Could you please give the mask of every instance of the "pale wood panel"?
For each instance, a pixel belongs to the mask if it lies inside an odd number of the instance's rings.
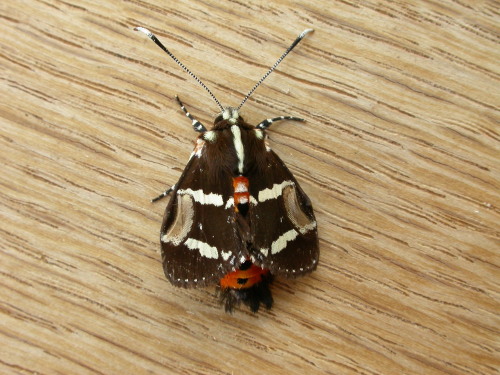
[[[0,68],[1,246],[0,372],[16,374],[148,374],[316,374],[498,374],[499,135],[498,3],[485,1],[302,1],[160,2],[147,0],[117,2],[79,1],[1,1]],[[271,128],[271,144],[295,174],[314,203],[320,230],[321,262],[315,274],[294,281],[278,280],[273,288],[276,306],[255,316],[243,308],[227,316],[218,305],[212,289],[184,290],[173,288],[163,277],[160,263],[158,231],[166,201],[153,205],[148,200],[177,180],[192,149],[195,134],[173,100],[178,93],[197,117],[210,124],[217,109],[209,96],[143,35],[132,31],[138,24],[152,29],[179,58],[205,81],[225,105],[236,104],[302,29],[313,27],[316,31],[300,44],[244,107],[244,117],[254,124],[269,116],[292,114],[307,119],[306,124],[282,123]]]

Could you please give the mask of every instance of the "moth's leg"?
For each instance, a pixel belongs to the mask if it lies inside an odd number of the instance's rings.
[[[158,196],[152,199],[151,202],[155,202],[165,197],[171,193],[175,188],[175,185],[174,185],[168,189]]]
[[[279,117],[278,117],[267,119],[263,121],[256,126],[256,128],[264,130],[270,127],[270,126],[273,122],[285,120],[298,121],[304,122],[304,119],[291,116],[281,116]]]
[[[183,111],[188,118],[192,121],[192,125],[195,131],[198,132],[206,132],[207,130],[203,124],[202,124],[197,120],[187,111],[185,107],[177,95],[176,98],[176,99],[180,106]]]

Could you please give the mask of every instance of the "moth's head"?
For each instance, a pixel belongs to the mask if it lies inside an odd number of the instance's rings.
[[[220,116],[222,116],[222,119],[226,120],[231,124],[236,124],[239,118],[239,113],[237,108],[231,107],[227,107],[221,112]]]
[[[233,125],[243,122],[243,119],[239,114],[238,108],[232,107],[225,107],[222,112],[218,114],[214,121],[214,126],[218,127],[222,126],[224,127],[228,125],[226,124]]]

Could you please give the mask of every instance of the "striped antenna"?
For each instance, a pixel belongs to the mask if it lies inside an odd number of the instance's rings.
[[[253,93],[260,85],[276,68],[281,62],[292,50],[306,35],[314,31],[313,29],[307,29],[302,32],[281,56],[269,70],[256,84],[245,97],[241,104],[237,108],[238,111]]]
[[[207,86],[193,73],[174,56],[158,39],[156,36],[147,29],[142,27],[135,27],[134,30],[139,31],[145,34],[157,45],[165,52],[185,71],[190,75],[207,91],[217,104],[222,112],[224,109],[221,104],[215,96]]]
[[[161,43],[156,36],[147,29],[143,27],[135,27],[134,30],[139,31],[145,34],[157,45],[173,59],[179,66],[196,80],[210,95],[217,104],[223,113],[224,108],[209,88],[193,73],[184,65]],[[268,71],[255,85],[249,92],[245,97],[241,103],[236,109],[238,111],[244,104],[253,93],[262,83],[276,68],[281,62],[306,35],[314,31],[313,29],[306,29],[300,34],[275,63]]]

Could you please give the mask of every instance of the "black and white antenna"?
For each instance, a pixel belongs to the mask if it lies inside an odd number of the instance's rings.
[[[210,95],[218,105],[222,112],[225,112],[225,108],[221,104],[209,88],[193,73],[176,58],[158,39],[156,36],[147,29],[143,27],[135,27],[134,30],[142,32],[147,35],[150,39],[164,51],[185,71],[195,79]],[[255,85],[248,93],[244,98],[240,105],[235,110],[236,117],[239,110],[253,93],[262,83],[276,68],[281,62],[303,38],[309,33],[315,31],[312,29],[307,29],[302,32],[288,48],[268,71]]]
[[[281,62],[304,37],[309,33],[315,31],[312,29],[307,29],[302,32],[281,56],[269,70],[255,85],[249,92],[245,97],[241,103],[237,108],[238,111],[253,93],[260,85],[276,68]]]
[[[156,38],[156,36],[147,29],[142,27],[135,27],[134,30],[142,32],[145,34],[173,59],[180,67],[190,75],[207,91],[217,104],[223,112],[224,108],[215,96],[207,86],[193,73],[185,66]]]

